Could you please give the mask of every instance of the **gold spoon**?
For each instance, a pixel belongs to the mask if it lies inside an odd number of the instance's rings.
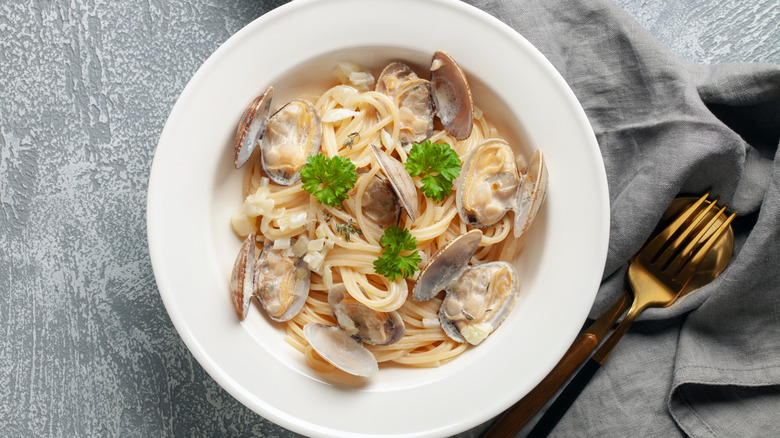
[[[515,435],[546,403],[569,377],[589,356],[623,313],[627,310],[631,303],[626,290],[610,308],[579,336],[552,371],[531,391],[527,395],[506,411],[481,438],[491,438]],[[725,233],[716,241],[699,266],[695,275],[681,293],[680,297],[688,294],[709,283],[721,273],[729,263],[733,250],[733,231],[730,226]],[[650,237],[648,242],[698,199],[693,197],[683,197],[674,199],[663,215]],[[728,218],[722,213],[718,218],[716,226],[720,226]],[[717,211],[709,211],[704,220],[709,221]],[[709,205],[708,199],[704,204]]]

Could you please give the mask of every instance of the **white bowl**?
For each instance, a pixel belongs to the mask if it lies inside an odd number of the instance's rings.
[[[582,108],[560,75],[532,45],[505,24],[474,7],[452,0],[296,0],[260,17],[230,38],[199,69],[176,102],[158,142],[149,183],[147,214],[150,255],[160,293],[174,325],[198,362],[223,388],[258,414],[293,431],[312,436],[445,436],[466,430],[494,417],[528,392],[549,372],[575,338],[593,302],[602,275],[607,251],[609,216],[606,177],[597,143]],[[390,60],[403,59],[425,71],[435,50],[447,51],[465,69],[474,89],[476,103],[497,122],[516,147],[527,153],[539,147],[547,159],[549,174],[548,198],[528,235],[526,247],[518,264],[522,288],[520,301],[506,322],[482,344],[440,368],[423,369],[387,367],[363,386],[342,385],[307,368],[301,355],[283,341],[283,330],[253,308],[245,322],[237,320],[227,290],[232,265],[240,245],[229,224],[230,216],[240,204],[241,173],[232,167],[232,141],[241,113],[254,96],[269,85],[275,85],[275,103],[284,102],[302,91],[325,87],[335,61],[350,60],[378,70]]]

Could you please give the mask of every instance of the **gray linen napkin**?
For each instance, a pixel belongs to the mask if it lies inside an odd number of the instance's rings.
[[[641,316],[554,431],[552,436],[613,437],[635,436],[756,437],[780,436],[780,150],[780,66],[761,64],[697,65],[677,59],[617,6],[606,0],[581,0],[471,1],[475,5],[509,24],[542,51],[559,70],[580,100],[596,133],[607,172],[611,206],[611,233],[604,279],[590,317],[597,317],[624,289],[627,261],[640,247],[671,200],[682,193],[698,195],[708,191],[740,213],[734,223],[736,246],[731,264],[718,279],[666,309],[650,309]]]

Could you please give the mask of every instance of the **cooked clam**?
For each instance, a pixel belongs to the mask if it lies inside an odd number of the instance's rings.
[[[340,327],[348,334],[358,340],[373,345],[388,345],[396,342],[402,338],[406,327],[398,312],[378,312],[359,302],[350,296],[342,283],[329,291],[328,298],[329,305]]]
[[[377,174],[373,177],[366,187],[362,200],[361,206],[363,215],[376,224],[385,227],[396,224],[400,213],[400,204],[391,184],[387,179]]]
[[[309,156],[318,154],[322,139],[322,128],[320,118],[314,106],[306,100],[292,100],[271,116],[268,121],[261,145],[261,161],[263,169],[271,180],[281,185],[289,185],[296,181],[300,178],[300,170]]]
[[[418,77],[411,69],[409,66],[401,62],[392,62],[386,66],[380,74],[379,78],[376,83],[375,91],[382,93],[394,98],[398,94],[398,90],[401,84],[411,79],[417,79]]]
[[[447,294],[440,308],[439,317],[443,329],[453,340],[477,345],[501,324],[513,308],[519,292],[519,283],[517,274],[513,266],[505,262],[490,262],[466,268],[456,281],[451,283],[447,289]]]
[[[341,370],[354,375],[365,377],[370,377],[378,373],[378,363],[372,353],[357,340],[338,327],[314,323],[304,325],[304,335],[311,346],[321,357]]]
[[[269,112],[273,94],[273,87],[269,87],[253,100],[243,113],[238,126],[234,142],[234,164],[236,169],[242,167],[250,157],[256,145],[263,137],[268,121]]]
[[[414,222],[418,215],[418,204],[417,189],[410,175],[402,163],[374,145],[370,145],[372,151],[395,193],[401,206],[407,213],[410,219]]]
[[[434,116],[429,81],[418,77],[408,65],[398,62],[394,62],[385,67],[377,81],[376,90],[389,96],[399,106],[400,120],[399,139],[404,143],[421,142],[430,136],[433,131],[433,122]]]
[[[545,160],[540,150],[536,150],[532,156],[530,163],[523,173],[521,185],[517,193],[516,209],[513,228],[515,237],[519,237],[529,228],[539,209],[546,197],[548,181],[548,174]]]
[[[255,252],[255,243],[256,233],[250,233],[245,239],[239,251],[233,268],[229,287],[234,308],[240,319],[246,318],[254,288]]]
[[[517,189],[520,185],[520,179],[515,162],[515,157],[514,153],[506,141],[499,139],[490,139],[481,144],[464,157],[461,174],[455,183],[455,187],[457,192],[456,203],[461,219],[469,225],[482,228],[493,225],[503,218],[506,212],[515,207]]]
[[[501,324],[514,306],[519,292],[519,282],[517,274],[513,266],[504,262],[492,262],[471,266],[466,266],[480,244],[483,233],[479,230],[472,230],[451,242],[433,255],[421,272],[413,293],[413,299],[420,301],[428,300],[444,289],[445,296],[439,311],[439,319],[442,327],[448,336],[458,342],[468,342],[475,345],[481,342]]]
[[[432,58],[431,69],[431,88],[436,114],[447,132],[460,140],[467,138],[471,133],[473,125],[473,101],[469,85],[464,72],[446,52],[436,51]]]
[[[273,242],[266,242],[256,261],[255,274],[255,295],[270,318],[276,321],[286,321],[294,317],[302,308],[309,294],[310,274],[307,263],[301,258],[295,256],[291,250],[273,249]]]

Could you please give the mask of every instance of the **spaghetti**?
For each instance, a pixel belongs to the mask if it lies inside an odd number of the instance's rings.
[[[402,340],[389,345],[366,345],[379,362],[389,362],[416,367],[432,367],[447,362],[465,351],[470,346],[450,339],[439,325],[438,313],[442,300],[439,296],[425,302],[415,302],[410,295],[416,277],[391,281],[375,272],[373,264],[382,251],[379,241],[384,229],[370,220],[363,212],[364,193],[371,179],[381,170],[368,145],[376,145],[402,162],[406,161],[410,145],[404,146],[400,140],[402,121],[406,116],[393,99],[377,91],[362,91],[348,84],[333,86],[318,97],[308,97],[321,116],[323,131],[321,153],[329,157],[340,155],[349,158],[361,172],[349,198],[338,207],[322,205],[296,182],[287,187],[271,183],[264,173],[257,153],[247,163],[243,181],[244,205],[232,218],[233,230],[242,237],[256,231],[264,240],[276,242],[294,242],[291,249],[304,257],[312,271],[309,296],[301,312],[286,323],[286,342],[304,354],[308,364],[317,371],[333,368],[309,346],[302,329],[308,323],[337,325],[328,303],[328,291],[342,283],[351,297],[372,309],[382,312],[398,311],[406,326]],[[402,213],[399,226],[408,230],[417,240],[417,249],[424,265],[437,250],[470,229],[457,214],[454,190],[442,203],[418,196],[419,217],[413,222]],[[509,238],[513,225],[511,215],[506,215],[497,223],[484,229],[481,243],[473,262],[510,261],[521,251],[521,239]],[[500,134],[479,109],[475,108],[472,133],[464,140],[457,140],[442,129],[437,129],[429,139],[434,142],[449,143],[461,158],[486,139],[500,138]],[[419,177],[414,182],[420,188]]]

